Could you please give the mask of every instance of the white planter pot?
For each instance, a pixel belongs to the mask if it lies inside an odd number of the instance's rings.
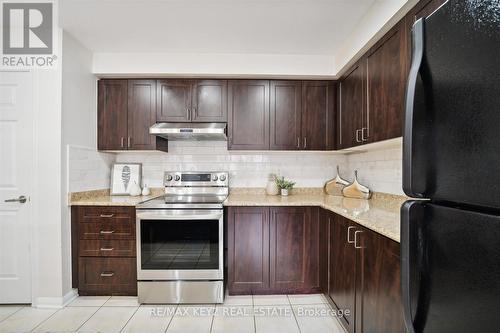
[[[281,195],[284,196],[288,196],[289,194],[289,190],[287,189],[281,189]]]

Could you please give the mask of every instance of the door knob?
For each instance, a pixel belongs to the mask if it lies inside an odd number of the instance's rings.
[[[16,202],[25,203],[27,201],[27,197],[23,195],[16,198],[4,200],[4,202]]]

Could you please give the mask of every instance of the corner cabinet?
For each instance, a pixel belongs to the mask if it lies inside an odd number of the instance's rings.
[[[168,151],[168,144],[167,140],[154,136],[149,134],[149,127],[153,125],[156,121],[156,80],[126,80],[100,79],[98,83],[98,150],[157,150]]]
[[[318,208],[312,207],[228,207],[228,289],[230,295],[243,294],[256,294],[315,293],[320,292],[319,254],[319,231]]]
[[[349,314],[342,316],[340,320],[349,333],[372,332],[376,333],[397,332],[405,332],[401,294],[399,244],[388,238],[363,227],[352,221],[339,215],[326,211],[323,215],[329,226],[329,260],[328,289],[323,291],[333,306],[339,310],[349,309]]]

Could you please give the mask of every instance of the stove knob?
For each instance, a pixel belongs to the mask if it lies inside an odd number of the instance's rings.
[[[213,175],[212,177],[212,181],[217,181],[218,180],[218,176],[217,175]]]
[[[175,179],[174,177],[175,181],[179,181],[180,180],[180,176],[179,175],[175,175]]]
[[[168,181],[172,181],[173,178],[172,175],[168,174],[166,177],[167,182]]]
[[[226,175],[222,174],[221,174],[219,178],[221,182],[222,181],[225,181],[226,179]]]

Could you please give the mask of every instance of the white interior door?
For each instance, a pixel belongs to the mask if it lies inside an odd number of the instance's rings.
[[[31,188],[33,168],[33,144],[32,93],[32,77],[30,72],[12,72],[0,71],[0,303],[31,303],[31,274],[30,243],[31,205],[29,199]],[[27,198],[26,202],[16,201],[6,202],[6,200],[18,199],[21,195]]]

